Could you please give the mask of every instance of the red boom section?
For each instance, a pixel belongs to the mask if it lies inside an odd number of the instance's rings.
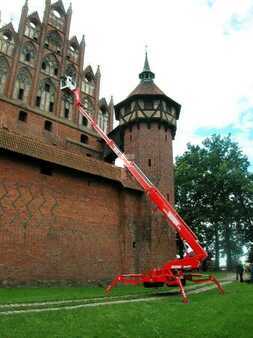
[[[188,303],[188,300],[181,280],[190,280],[196,283],[208,283],[212,282],[216,284],[220,292],[223,293],[224,291],[220,284],[214,276],[207,276],[199,274],[185,274],[184,271],[199,268],[201,262],[208,256],[206,252],[199,243],[197,237],[189,227],[161,193],[145,175],[139,167],[133,162],[128,160],[124,153],[119,149],[113,140],[109,138],[101,128],[97,125],[96,120],[91,117],[84,109],[80,101],[80,93],[79,89],[70,90],[75,96],[75,100],[81,114],[89,121],[91,125],[97,132],[110,148],[117,156],[143,189],[149,198],[151,202],[155,205],[155,209],[161,212],[169,225],[171,225],[177,232],[180,235],[181,239],[189,245],[191,251],[185,253],[184,258],[179,259],[177,258],[167,263],[161,269],[154,269],[142,274],[128,274],[118,275],[107,288],[108,291],[119,282],[123,283],[136,285],[142,283],[148,286],[155,286],[163,284],[172,285],[178,285],[184,302]]]
[[[208,257],[206,252],[199,243],[197,237],[189,227],[170,204],[161,193],[145,175],[139,167],[133,162],[128,160],[124,153],[118,148],[114,141],[107,136],[103,130],[99,127],[94,119],[86,112],[81,103],[79,89],[75,89],[74,91],[76,102],[79,107],[81,114],[86,117],[93,127],[111,149],[122,161],[125,166],[143,189],[156,207],[164,216],[167,221],[179,234],[182,240],[184,240],[191,248],[195,256],[187,256],[183,259],[178,259],[174,260],[172,265],[181,265],[181,268],[185,263],[189,268],[189,264],[193,268],[198,267],[201,261]],[[168,268],[171,264],[164,265]],[[191,260],[191,264],[190,264],[189,260]]]

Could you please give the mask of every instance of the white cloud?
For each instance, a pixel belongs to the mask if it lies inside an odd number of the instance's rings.
[[[142,68],[144,60],[144,46],[148,43],[150,64],[152,69],[156,74],[156,83],[170,97],[182,104],[182,110],[175,142],[175,154],[182,153],[187,142],[201,142],[202,137],[195,135],[195,130],[201,127],[212,127],[221,128],[230,124],[238,125],[243,108],[238,102],[244,97],[247,101],[247,106],[253,104],[253,49],[251,48],[253,32],[253,7],[252,0],[176,0],[157,0],[119,1],[111,0],[103,1],[95,0],[88,2],[80,0],[72,0],[73,14],[71,32],[77,34],[80,39],[83,32],[86,37],[86,45],[85,63],[95,67],[100,63],[102,72],[102,80],[101,93],[107,97],[114,94],[115,102],[125,98],[138,83],[138,75]],[[13,0],[9,0],[2,9],[2,17],[5,18],[20,12],[21,4]],[[244,151],[253,159],[248,133],[244,132],[237,138]],[[43,4],[40,0],[29,0],[31,11],[39,9],[42,14]]]

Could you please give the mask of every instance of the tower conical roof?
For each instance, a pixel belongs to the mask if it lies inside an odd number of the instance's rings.
[[[155,77],[155,75],[151,70],[148,59],[147,51],[146,50],[145,57],[145,58],[143,70],[139,75],[140,80],[141,80],[137,87],[130,93],[128,97],[130,97],[136,95],[165,95],[160,89],[154,82],[153,80]]]
[[[140,82],[136,88],[130,93],[128,97],[130,97],[136,95],[166,95],[153,81],[151,82]]]
[[[169,104],[175,107],[177,119],[178,119],[181,107],[180,105],[169,97],[154,83],[153,79],[155,78],[155,74],[151,70],[148,59],[147,53],[146,51],[144,64],[143,71],[139,74],[140,82],[134,90],[125,99],[114,106],[116,119],[119,120],[119,113],[121,108],[127,105],[135,99],[135,97],[146,98],[144,97],[149,97],[150,100],[153,95],[153,99],[157,98],[161,98]]]

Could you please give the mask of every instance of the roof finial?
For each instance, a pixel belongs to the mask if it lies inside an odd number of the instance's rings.
[[[154,80],[155,75],[151,70],[149,65],[147,51],[148,47],[149,46],[145,45],[145,60],[143,70],[139,75],[139,78],[144,82],[149,82]]]
[[[68,9],[68,13],[71,13],[72,11],[72,2],[70,1]]]
[[[98,65],[97,68],[95,76],[96,78],[101,76],[100,65]]]

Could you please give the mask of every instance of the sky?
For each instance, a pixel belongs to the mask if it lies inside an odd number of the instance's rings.
[[[249,158],[251,165],[250,170],[253,171],[253,52],[252,44],[253,30],[253,0],[105,0],[72,0],[73,12],[71,30],[71,35],[77,34],[79,41],[84,33],[86,41],[85,65],[91,64],[94,70],[100,65],[102,74],[101,95],[109,99],[112,94],[116,103],[121,101],[135,88],[139,81],[138,76],[144,65],[145,45],[147,45],[149,61],[152,70],[156,75],[155,82],[168,96],[182,105],[178,128],[174,144],[174,155],[181,155],[186,149],[186,143],[199,144],[207,137],[217,133],[225,136],[231,133],[232,139],[239,143],[242,150]],[[17,27],[23,1],[11,0],[4,2],[0,0],[0,8],[2,12],[2,24],[12,20],[15,27]],[[44,0],[29,0],[30,12],[38,10],[42,17],[44,6]],[[66,9],[70,4],[70,0],[63,0]]]

